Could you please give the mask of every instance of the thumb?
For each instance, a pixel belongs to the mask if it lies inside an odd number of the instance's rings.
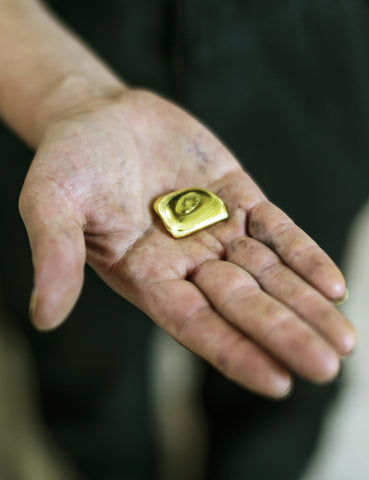
[[[31,318],[36,327],[43,330],[55,328],[64,321],[73,308],[79,296],[83,285],[85,258],[86,254],[82,222],[64,195],[51,190],[53,185],[49,185],[46,189],[38,188],[36,192],[25,183],[19,201],[19,209],[27,231],[31,247],[34,267],[34,286],[30,303],[30,312]]]

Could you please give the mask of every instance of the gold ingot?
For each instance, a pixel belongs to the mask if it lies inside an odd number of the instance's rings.
[[[206,190],[198,188],[193,188],[189,189],[184,189],[175,191],[160,197],[156,199],[153,206],[155,211],[162,221],[165,227],[173,237],[178,238],[186,236],[228,218],[228,211],[223,201],[216,195]]]

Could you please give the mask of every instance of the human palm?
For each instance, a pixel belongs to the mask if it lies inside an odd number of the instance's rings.
[[[82,287],[84,265],[86,260],[110,287],[136,305],[181,343],[207,360],[228,377],[248,388],[267,395],[281,396],[290,389],[290,370],[317,382],[332,379],[339,369],[339,357],[351,351],[355,342],[355,334],[351,325],[330,302],[343,296],[346,287],[342,275],[325,253],[284,214],[268,200],[227,149],[202,125],[175,105],[147,92],[130,90],[116,98],[94,101],[68,112],[53,122],[47,130],[28,173],[20,199],[20,210],[30,238],[35,268],[35,300],[33,312],[34,323],[41,328],[50,328],[59,324],[73,308]],[[229,219],[185,238],[175,239],[170,236],[152,209],[153,201],[160,195],[186,187],[207,188],[225,201],[229,212]]]

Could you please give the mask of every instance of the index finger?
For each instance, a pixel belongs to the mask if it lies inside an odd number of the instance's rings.
[[[339,269],[325,252],[300,228],[283,212],[277,207],[268,201],[262,201],[254,206],[248,213],[247,226],[247,231],[250,236],[263,243],[276,252],[285,263],[292,269],[329,299],[335,302],[345,296],[346,289],[345,280]]]

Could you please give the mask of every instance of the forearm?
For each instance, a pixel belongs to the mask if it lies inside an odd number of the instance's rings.
[[[36,0],[0,0],[0,117],[31,146],[36,147],[45,129],[51,120],[62,113],[89,99],[118,94],[125,86],[114,75],[86,46],[63,26]]]

